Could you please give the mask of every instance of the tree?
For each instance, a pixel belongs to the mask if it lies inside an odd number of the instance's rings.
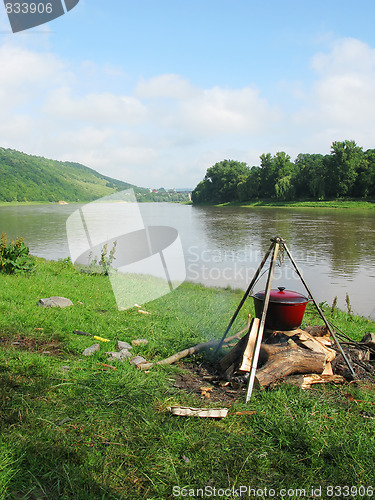
[[[203,180],[198,183],[198,184],[192,192],[192,202],[197,204],[204,203],[209,201],[208,197],[209,195],[209,186],[207,181]]]
[[[272,198],[276,197],[282,199],[286,199],[293,195],[292,182],[292,178],[294,171],[294,165],[290,160],[290,156],[283,152],[277,152],[273,158],[270,153],[264,154],[260,156],[261,162],[261,180],[260,195],[266,198]]]
[[[295,187],[293,183],[293,178],[291,174],[289,175],[285,175],[279,179],[275,186],[275,192],[276,198],[283,200],[290,200],[294,198],[295,196]]]
[[[324,199],[326,192],[326,186],[325,167],[323,162],[324,156],[320,154],[299,154],[296,159],[295,164],[296,168],[295,183],[296,194],[298,198],[305,198]]]
[[[368,149],[364,154],[364,160],[362,161],[357,169],[357,177],[355,183],[353,187],[352,193],[354,197],[366,197],[375,196],[375,149]]]
[[[276,183],[276,179],[277,175],[274,162],[271,154],[267,153],[260,156],[261,163],[260,184],[260,196],[266,198],[273,197],[275,193],[274,188]]]
[[[254,166],[250,170],[248,176],[243,180],[239,182],[238,187],[238,197],[240,201],[246,201],[255,199],[259,197],[261,182],[261,168]]]
[[[249,172],[249,168],[246,163],[230,160],[224,160],[208,168],[204,180],[199,183],[192,193],[192,198],[193,202],[198,203],[204,202],[223,203],[237,200],[238,196],[237,185],[247,177]]]
[[[327,176],[329,180],[328,186],[329,188],[329,194],[334,197],[346,196],[351,194],[351,191],[355,183],[357,175],[357,171],[364,160],[364,154],[362,148],[356,145],[355,141],[351,140],[346,140],[341,142],[337,141],[333,142],[331,148],[331,154],[329,157],[325,157],[325,162],[327,170]]]

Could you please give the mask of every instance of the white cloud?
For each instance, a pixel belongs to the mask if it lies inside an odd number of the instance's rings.
[[[260,92],[256,89],[248,87],[240,89],[225,89],[218,87],[203,89],[194,99],[185,101],[181,104],[180,116],[182,123],[188,130],[208,136],[224,135],[228,136],[264,133],[272,123],[280,119],[280,112],[276,109],[271,108],[265,99],[260,97]]]
[[[149,100],[149,106],[154,120],[164,128],[174,130],[178,129],[198,138],[205,137],[216,137],[220,135],[234,136],[233,135],[264,132],[271,124],[280,119],[280,110],[270,107],[266,100],[260,96],[260,91],[254,87],[246,87],[238,89],[223,88],[218,86],[206,89],[193,86],[189,81],[177,75],[160,75],[148,80],[141,79],[136,89],[136,95]],[[174,102],[170,102],[171,98]]]
[[[62,118],[74,121],[86,122],[98,124],[113,124],[136,125],[145,120],[147,114],[145,106],[137,99],[131,96],[127,96],[115,95],[108,92],[85,94],[87,95],[72,97],[72,89],[65,87],[60,87],[51,92],[44,106],[46,113],[53,115],[57,118]]]
[[[299,126],[311,133],[311,142],[319,144],[324,140],[330,143],[334,140],[355,139],[359,145],[371,147],[370,141],[374,141],[375,107],[375,50],[359,40],[349,38],[336,41],[330,52],[317,54],[312,61],[312,68],[316,71],[317,77],[305,99],[305,104],[293,117],[293,121]]]
[[[365,43],[357,39],[351,38],[343,38],[333,42],[332,49],[329,53],[319,53],[314,56],[311,63],[312,68],[321,74],[341,74],[354,73],[356,74],[365,72],[374,67],[375,61],[375,50],[370,47]]]
[[[103,65],[102,70],[95,62],[83,61],[75,67],[43,49],[30,49],[14,42],[6,42],[0,48],[0,104],[2,108],[0,127],[2,146],[15,148],[27,152],[58,159],[76,161],[97,169],[102,173],[141,185],[162,186],[195,185],[200,179],[197,171],[200,159],[211,155],[205,151],[223,151],[223,137],[228,138],[228,152],[244,149],[231,141],[249,134],[258,134],[278,117],[278,112],[270,108],[258,89],[250,87],[235,89],[215,87],[205,89],[195,86],[187,79],[175,74],[158,75],[147,80],[141,78],[133,90],[125,92],[97,90],[95,85],[101,72],[107,77],[99,83],[108,82],[107,76],[112,73],[114,79],[122,75],[120,68]],[[202,166],[202,176],[209,165]]]
[[[9,42],[5,42],[0,48],[0,58],[1,64],[0,81],[0,85],[13,89],[25,88],[30,87],[30,92],[36,88],[41,89],[49,88],[53,84],[60,82],[63,74],[65,81],[72,78],[72,74],[68,69],[65,63],[53,54],[45,52],[41,53],[36,52],[17,44]]]
[[[172,74],[164,74],[153,77],[148,80],[141,78],[135,90],[135,94],[141,98],[151,99],[154,98],[162,98],[183,100],[193,97],[198,91],[185,79],[183,79],[180,75]]]
[[[124,74],[121,68],[84,61],[75,66],[48,52],[7,42],[0,46],[0,103],[1,111],[0,128],[1,146],[58,159],[80,162],[103,173],[141,186],[160,187],[195,186],[203,177],[207,168],[226,157],[258,165],[260,153],[284,150],[293,157],[300,152],[328,152],[333,140],[353,139],[365,147],[374,147],[375,99],[375,50],[359,40],[345,39],[336,41],[327,52],[317,54],[310,63],[316,77],[310,86],[303,84],[303,74],[298,82],[275,81],[279,103],[277,107],[254,85],[235,88],[220,86],[201,88],[179,74],[164,74],[148,79],[140,79],[133,89],[120,88]]]

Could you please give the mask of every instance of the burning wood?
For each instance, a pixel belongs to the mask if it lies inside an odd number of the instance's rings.
[[[333,375],[331,362],[336,358],[336,351],[331,347],[331,343],[324,329],[315,326],[311,331],[315,336],[299,328],[291,331],[276,331],[266,330],[260,349],[258,367],[256,373],[257,385],[263,388],[271,387],[277,382],[296,375],[304,375],[304,377],[294,377],[292,382],[299,385],[303,388],[309,387],[315,383],[323,383],[332,382],[339,383],[344,381],[344,377]],[[234,348],[221,359],[220,366],[223,373],[223,378],[230,380],[250,372],[256,334],[260,319],[255,318],[248,332],[237,344]],[[324,336],[317,336],[318,332]]]

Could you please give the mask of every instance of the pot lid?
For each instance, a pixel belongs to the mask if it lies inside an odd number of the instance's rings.
[[[270,296],[270,302],[275,302],[279,303],[292,304],[304,303],[310,301],[307,297],[297,292],[285,289],[285,287],[278,287],[278,289],[271,289]],[[258,299],[263,300],[265,295],[265,291],[261,291],[252,296]]]

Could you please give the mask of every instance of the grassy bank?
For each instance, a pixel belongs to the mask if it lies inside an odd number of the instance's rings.
[[[331,485],[374,486],[375,475],[372,465],[375,459],[375,420],[362,417],[361,411],[374,412],[375,392],[372,386],[363,384],[335,387],[321,387],[306,392],[290,386],[280,386],[277,390],[256,392],[247,405],[243,389],[233,393],[232,400],[202,399],[199,394],[183,390],[176,381],[186,370],[180,364],[153,368],[147,373],[137,370],[126,361],[109,363],[105,352],[113,350],[117,339],[129,342],[144,337],[150,343],[132,349],[152,362],[208,339],[220,338],[243,293],[239,291],[206,288],[186,283],[168,295],[143,306],[150,314],[139,314],[137,308],[118,312],[108,278],[101,275],[78,274],[68,262],[47,262],[39,259],[34,275],[0,275],[0,383],[1,393],[0,498],[23,499],[167,499],[193,495],[193,488],[206,488],[206,498],[216,489],[216,498],[239,498],[229,491],[224,495],[222,489],[245,486],[264,491],[274,489],[278,498],[281,489],[305,489],[305,498],[315,498],[310,489],[322,488],[322,499],[332,495],[324,494]],[[166,410],[171,404],[201,407],[229,407],[230,411],[253,410],[253,415],[230,415],[221,420],[174,417]],[[360,339],[366,331],[375,331],[375,323],[334,309],[332,321],[354,339]],[[74,306],[64,309],[36,307],[39,298],[60,295],[72,299]],[[82,357],[82,351],[96,341],[73,333],[74,328],[110,339],[91,357]],[[236,332],[245,325],[247,312],[254,313],[249,300],[233,328]],[[311,308],[304,317],[308,324],[319,324],[315,313]],[[203,354],[186,360],[187,364],[197,366],[204,358]],[[255,495],[249,498],[270,498],[264,493]],[[359,403],[344,396],[349,392]],[[287,498],[301,498],[297,493]]]
[[[216,206],[227,206],[252,207],[274,207],[297,208],[297,207],[304,208],[325,208],[340,209],[371,210],[375,208],[375,201],[359,200],[352,200],[338,199],[340,200],[310,201],[312,200],[300,201],[285,201],[265,200],[261,200],[245,202],[233,202],[221,204]]]
[[[17,206],[31,206],[44,205],[48,205],[53,204],[52,202],[42,201],[38,201],[22,202],[14,201],[10,202],[0,201],[0,207]],[[58,204],[58,202],[54,202],[54,204]]]

